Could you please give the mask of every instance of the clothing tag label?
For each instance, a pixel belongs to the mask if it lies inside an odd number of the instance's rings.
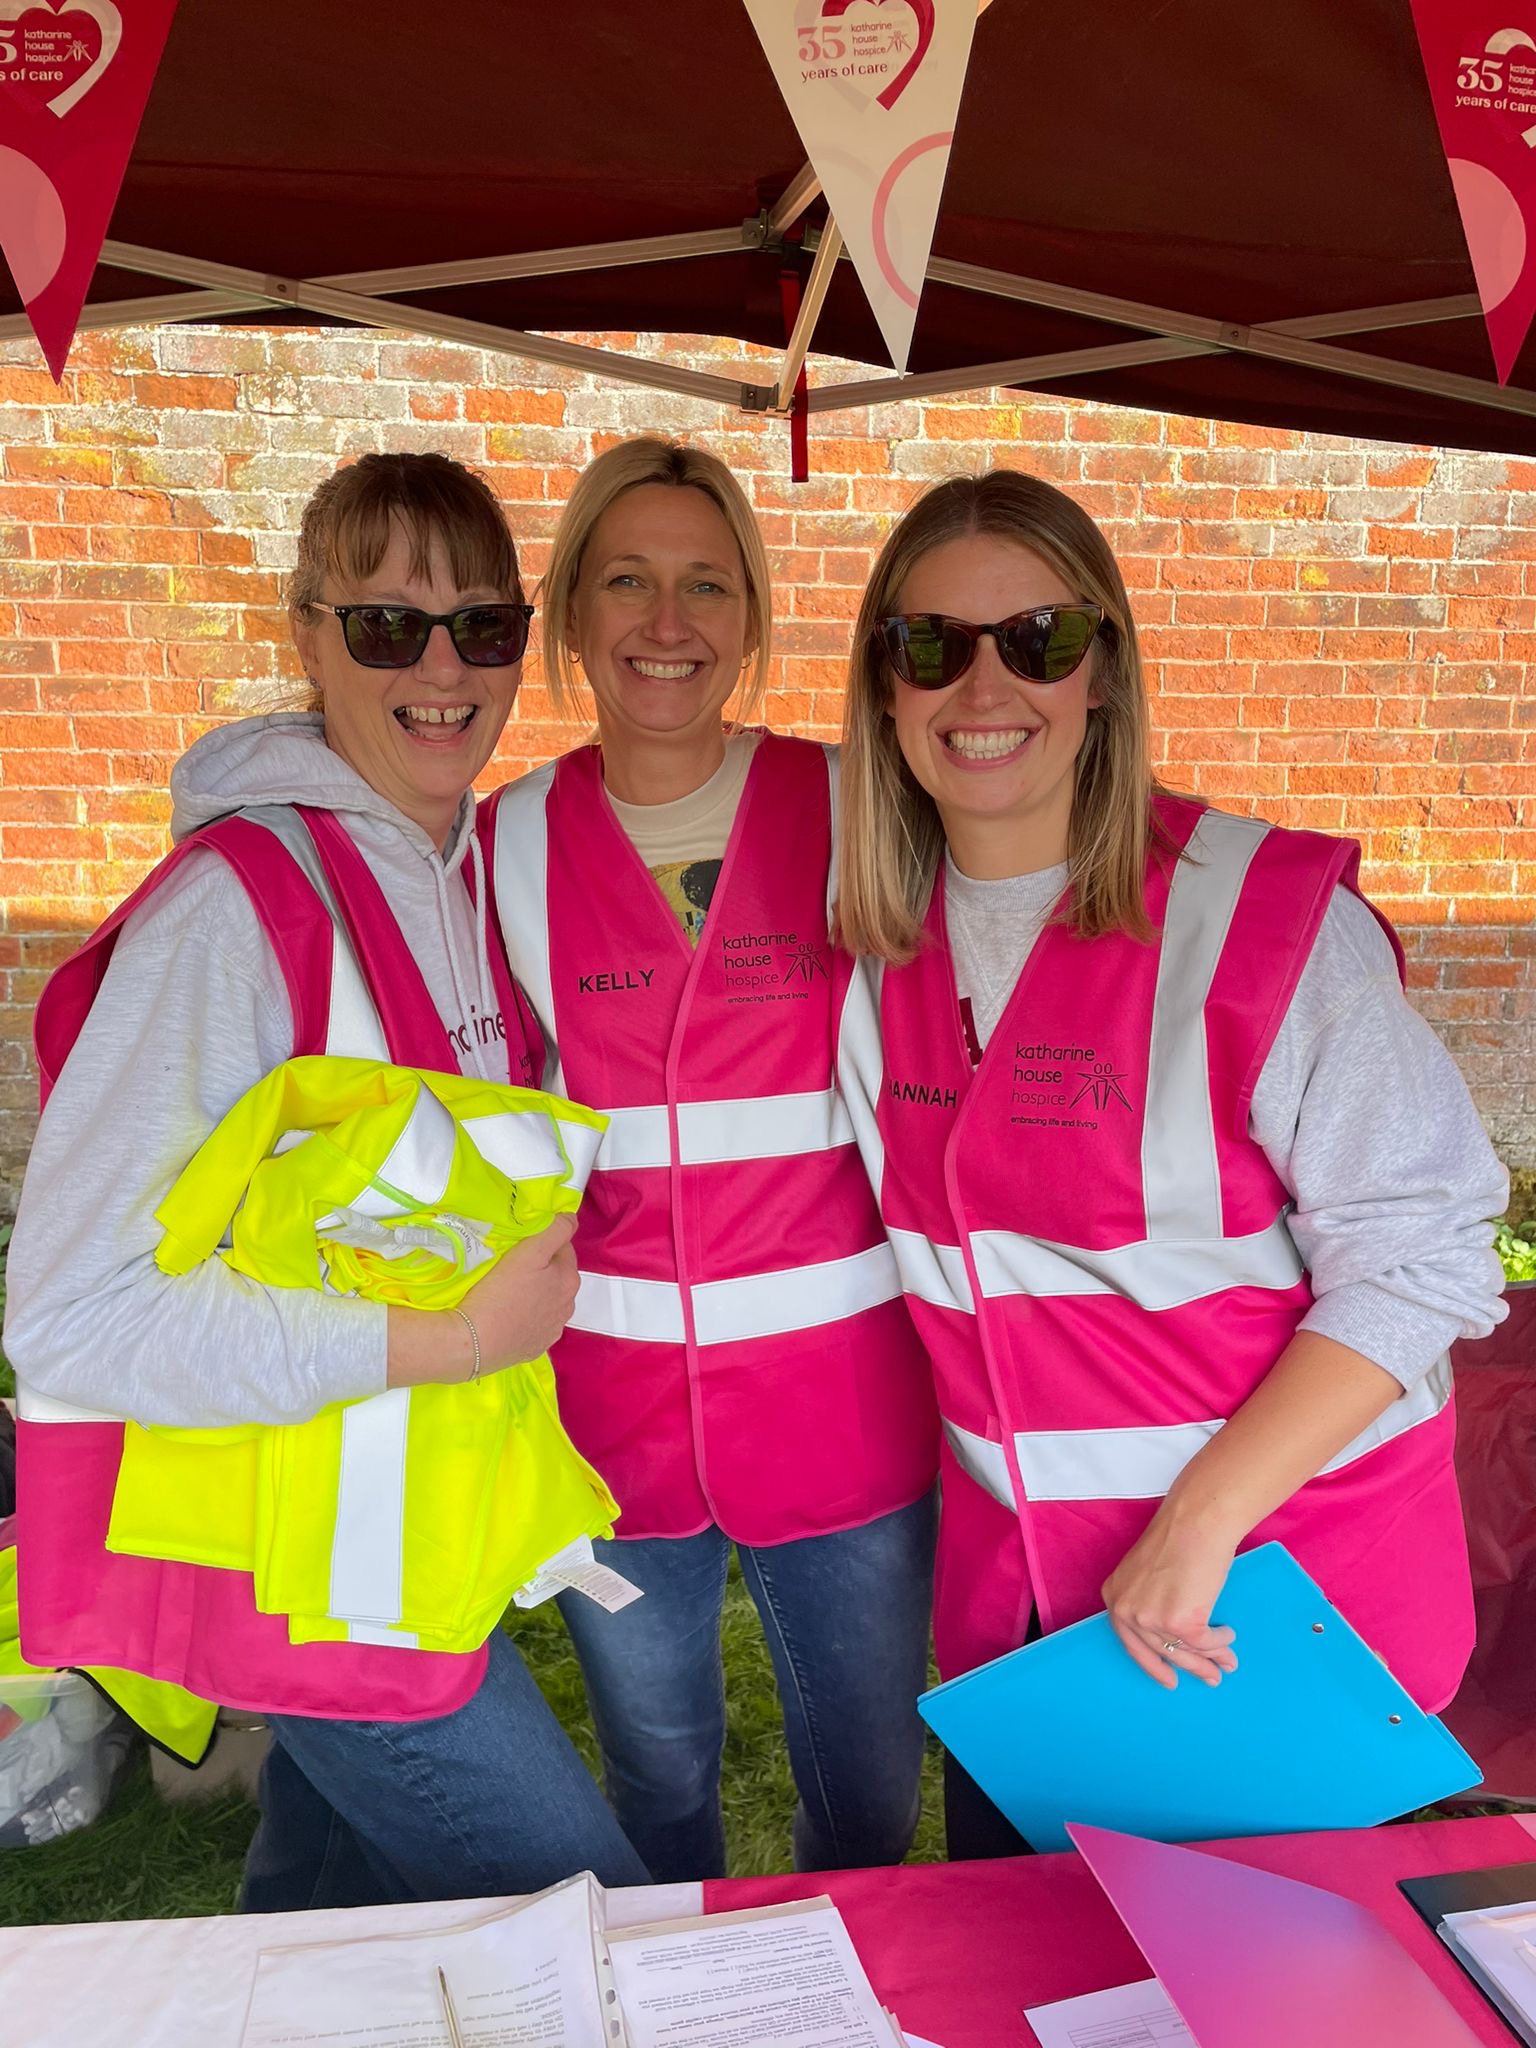
[[[565,1588],[566,1581],[557,1575],[565,1567],[591,1565],[593,1558],[592,1539],[583,1535],[545,1561],[533,1578],[513,1595],[514,1604],[523,1608],[533,1608]]]
[[[610,1613],[620,1611],[642,1596],[642,1590],[609,1566],[594,1562],[586,1565],[563,1566],[552,1570],[548,1573],[562,1587],[577,1591],[594,1601]]]
[[[617,1612],[642,1596],[642,1591],[609,1566],[595,1562],[592,1538],[583,1535],[547,1560],[533,1579],[513,1595],[515,1605],[530,1609],[561,1591],[576,1590],[611,1612]]]

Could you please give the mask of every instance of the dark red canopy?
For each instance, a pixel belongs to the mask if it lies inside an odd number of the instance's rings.
[[[980,20],[906,388],[933,391],[1001,382],[1238,421],[1536,453],[1536,351],[1529,347],[1507,393],[1498,391],[1407,0],[1290,0],[1268,7],[1209,0],[998,0]],[[391,299],[379,322],[453,333],[461,320],[506,330],[699,333],[783,345],[779,247],[771,224],[742,231],[794,185],[803,151],[739,0],[470,1],[404,8],[393,0],[181,0],[92,295],[89,325],[170,294],[189,314],[317,319],[360,310],[301,283],[342,276],[349,291]],[[886,360],[856,276],[840,263],[814,336],[818,353]],[[682,236],[713,252],[584,263],[539,275],[504,275],[532,253]],[[423,269],[478,265],[471,281],[421,280]],[[18,305],[5,280],[0,315]]]

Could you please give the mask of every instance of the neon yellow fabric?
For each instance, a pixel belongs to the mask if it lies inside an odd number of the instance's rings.
[[[251,1572],[259,1610],[288,1616],[292,1641],[398,1638],[424,1648],[468,1652],[485,1640],[517,1588],[579,1534],[608,1534],[618,1506],[561,1426],[547,1358],[469,1384],[418,1387],[332,1407],[301,1425],[196,1431],[128,1426],[108,1537],[109,1550]],[[504,1251],[578,1205],[570,1152],[595,1150],[605,1118],[537,1091],[371,1062],[324,1057],[289,1060],[241,1099],[201,1148],[156,1214],[166,1230],[156,1262],[176,1273],[215,1253],[252,1279],[442,1309],[463,1300]],[[399,1440],[400,1470],[377,1470],[379,1427]]]
[[[199,1764],[212,1739],[217,1707],[175,1685],[119,1670],[92,1667],[85,1674],[154,1740],[190,1764]],[[11,1706],[22,1719],[39,1719],[48,1711],[48,1699],[30,1699],[19,1691],[7,1696],[5,1681],[8,1677],[48,1675],[23,1657],[20,1650],[16,1581],[16,1552],[12,1546],[0,1552],[0,1701]]]

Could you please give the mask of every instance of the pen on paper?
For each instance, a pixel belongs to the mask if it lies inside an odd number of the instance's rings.
[[[437,1975],[440,1998],[449,2039],[450,2048],[465,2048],[464,2039],[450,1987],[442,1966],[438,1964]]]

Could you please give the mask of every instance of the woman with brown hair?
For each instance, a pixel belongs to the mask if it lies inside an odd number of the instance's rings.
[[[1485,1219],[1504,1203],[1503,1178],[1452,1061],[1402,997],[1397,941],[1359,893],[1354,844],[1229,815],[1160,790],[1149,771],[1147,694],[1125,585],[1103,535],[1067,495],[1031,477],[1003,471],[936,484],[896,525],[876,562],[857,621],[846,718],[840,935],[870,961],[844,1030],[842,1075],[914,1315],[933,1361],[945,1434],[935,1640],[946,1677],[1105,1607],[1127,1652],[1154,1682],[1219,1681],[1236,1663],[1232,1632],[1211,1618],[1235,1550],[1279,1538],[1426,1708],[1453,1693],[1473,1640],[1470,1589],[1454,1472],[1447,1344],[1497,1321],[1501,1279]],[[950,1771],[951,1854],[1004,1853],[1019,1841],[961,1773]]]
[[[733,1541],[771,1648],[797,1790],[796,1859],[802,1869],[900,1861],[916,1825],[922,1737],[913,1702],[925,1679],[937,1434],[930,1383],[833,1076],[835,1044],[851,963],[828,943],[828,890],[837,787],[835,750],[748,727],[766,678],[772,600],[763,545],[742,488],[717,457],[648,436],[611,447],[583,472],[561,521],[542,591],[546,659],[562,699],[575,689],[577,662],[596,703],[597,739],[501,793],[495,824],[497,896],[508,951],[550,1048],[544,1084],[603,1110],[611,1120],[577,1227],[580,1296],[555,1358],[566,1425],[620,1500],[612,1561],[647,1596],[614,1617],[562,1600],[587,1682],[615,1809],[657,1879],[696,1879],[723,1873],[721,1607]]]
[[[117,1668],[265,1715],[274,1730],[244,1903],[262,1909],[530,1891],[590,1866],[608,1883],[643,1882],[645,1872],[505,1635],[458,1655],[387,1626],[407,1556],[397,1506],[405,1485],[410,1390],[501,1373],[548,1350],[571,1311],[576,1279],[566,1218],[503,1254],[460,1309],[423,1310],[304,1287],[264,1285],[215,1256],[179,1273],[160,1270],[158,1210],[188,1161],[247,1090],[297,1054],[331,1054],[501,1082],[527,1081],[536,1044],[489,920],[471,783],[490,757],[514,703],[529,615],[504,514],[482,479],[441,455],[369,455],[321,485],[304,512],[292,597],[293,635],[315,693],[315,709],[227,723],[199,740],[172,771],[174,853],[53,980],[38,1009],[40,1064],[53,1084],[32,1154],[11,1254],[7,1342],[20,1387],[21,1640],[35,1662]],[[258,1606],[252,1575],[162,1550],[125,1552],[110,1525],[127,1426],[246,1435],[300,1423],[346,1403],[334,1522],[345,1500],[383,1605],[320,1640]],[[224,1509],[211,1478],[205,1520]]]

